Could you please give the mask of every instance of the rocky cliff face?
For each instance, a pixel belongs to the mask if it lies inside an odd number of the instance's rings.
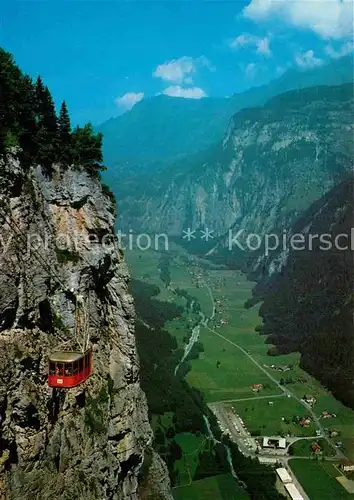
[[[352,119],[353,99],[352,84],[332,87],[314,87],[286,93],[274,98],[262,108],[246,109],[234,115],[222,144],[211,154],[208,160],[190,166],[182,165],[176,173],[164,172],[151,183],[151,178],[140,177],[127,183],[120,193],[120,225],[125,229],[137,229],[152,233],[161,232],[181,236],[182,230],[188,227],[195,229],[207,227],[214,231],[214,236],[222,236],[231,229],[236,232],[240,229],[262,235],[271,230],[287,227],[313,202],[339,182],[349,168],[353,150],[352,132],[353,128]]]
[[[139,385],[139,368],[134,335],[134,307],[128,287],[129,275],[121,250],[113,243],[103,245],[103,236],[113,232],[114,219],[111,201],[104,195],[100,182],[81,170],[55,168],[50,178],[43,173],[41,167],[31,168],[25,174],[15,158],[11,157],[0,164],[0,243],[0,498],[9,499],[137,499],[141,498],[170,499],[168,474],[164,465],[151,449],[153,437],[149,424],[145,396]],[[47,358],[50,352],[70,345],[73,338],[76,293],[86,297],[89,316],[89,330],[94,359],[94,374],[82,385],[70,390],[53,390],[47,386]]]

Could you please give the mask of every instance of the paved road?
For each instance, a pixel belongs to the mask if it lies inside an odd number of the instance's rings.
[[[336,451],[335,457],[326,457],[325,459],[329,461],[334,461],[347,458],[341,451],[336,448],[325,432],[322,424],[311,406],[306,403],[300,398],[291,392],[288,388],[284,386],[262,366],[242,347],[207,325],[207,320],[203,326],[212,333],[235,347],[241,352],[265,374],[280,390],[281,394],[273,397],[279,397],[284,396],[295,399],[298,403],[305,407],[308,412],[311,416],[321,434],[321,437],[325,439],[331,448]],[[234,423],[231,423],[226,411],[220,410],[218,414],[220,420],[226,428],[228,428],[234,441],[237,443],[241,451],[246,455],[255,457],[256,453],[245,446],[247,434],[245,437],[243,434],[244,429],[238,426],[241,433],[238,434]],[[310,500],[304,491],[302,486],[293,473],[291,473],[295,485],[305,500]],[[204,283],[208,290],[213,306],[213,317],[215,313],[215,300],[211,288],[204,278]],[[278,458],[281,463],[289,468],[288,461],[292,458],[298,458],[296,457],[283,456]],[[267,399],[266,395],[248,399]],[[221,403],[218,409],[222,408],[225,406]],[[313,439],[313,437],[309,437],[305,439]],[[297,457],[301,459],[306,457]],[[297,440],[296,438],[293,442]]]
[[[246,446],[247,440],[253,439],[247,435],[247,431],[242,425],[239,418],[234,415],[230,416],[224,404],[215,404],[213,403],[208,405],[221,423],[221,429],[228,429],[231,435],[231,439],[235,442],[242,453],[247,456],[255,456],[255,448],[253,451]]]
[[[306,403],[300,398],[294,394],[287,388],[283,385],[274,377],[261,365],[243,348],[239,345],[218,332],[207,326],[205,326],[210,332],[224,340],[232,345],[242,352],[253,363],[274,383],[278,386],[281,391],[288,397],[295,399],[298,403],[305,407],[311,416],[318,429],[321,433],[321,437],[325,439],[331,448],[335,449],[337,455],[343,459],[348,458],[341,451],[337,449],[329,438],[326,434],[320,420],[315,413],[311,406]]]
[[[240,402],[258,400],[265,399],[269,399],[280,398],[286,396],[286,394],[282,393],[283,394],[269,395],[258,396],[252,397],[235,399],[225,400],[221,400],[211,403],[212,404],[229,403]]]
[[[231,435],[231,439],[236,442],[238,447],[243,454],[250,457],[255,458],[258,456],[255,451],[255,447],[251,450],[247,445],[247,441],[252,439],[253,443],[256,438],[251,438],[247,435],[246,431],[242,426],[239,419],[234,415],[230,415],[227,411],[225,405],[216,403],[214,403],[209,405],[213,410],[223,427],[228,429]],[[304,458],[304,457],[278,455],[276,454],[262,454],[262,456],[274,458],[283,466],[289,470],[293,480],[293,482],[305,500],[310,500],[306,493],[289,466],[288,461],[294,458]],[[293,443],[297,439],[303,439],[301,438],[293,438]],[[333,460],[333,458],[327,457],[326,460]],[[312,439],[315,437],[309,437],[306,439]],[[307,457],[305,458],[311,460],[313,458]],[[240,433],[236,432],[239,428]]]

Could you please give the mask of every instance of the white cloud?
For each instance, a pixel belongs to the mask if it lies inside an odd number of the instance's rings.
[[[164,90],[162,93],[169,96],[174,97],[186,98],[195,99],[200,99],[204,97],[208,97],[204,90],[198,87],[194,87],[184,88],[179,85],[172,85]]]
[[[268,37],[264,37],[266,38],[257,41],[257,53],[269,56],[271,55],[271,51],[269,45],[269,39]]]
[[[300,28],[311,29],[323,38],[330,38],[337,39],[351,37],[353,36],[353,0],[304,0],[300,1],[292,0],[251,0],[248,6],[246,6],[243,12],[244,16],[255,21],[262,21],[273,17],[277,17],[296,27]]]
[[[341,47],[337,50],[336,50],[330,45],[326,45],[325,50],[326,54],[335,59],[345,56],[353,52],[354,50],[354,42],[353,44],[352,40],[341,45]]]
[[[248,63],[245,69],[245,76],[248,78],[253,78],[256,74],[257,70],[256,65],[255,63]]]
[[[115,99],[115,103],[121,108],[125,111],[130,110],[137,102],[141,101],[144,97],[144,93],[143,92],[137,93],[131,92],[123,95]]]
[[[254,35],[246,34],[242,34],[237,37],[232,41],[230,43],[230,47],[236,49],[250,44],[253,43],[253,42],[256,37],[252,36]]]
[[[249,34],[245,33],[240,35],[230,42],[230,47],[237,50],[237,49],[242,48],[246,46],[255,46],[257,53],[269,56],[271,55],[270,45],[270,41],[269,37],[262,38]]]
[[[213,72],[215,69],[207,58],[203,56],[196,58],[185,56],[169,61],[167,61],[163,64],[157,66],[156,70],[153,72],[153,76],[168,82],[172,82],[176,84],[189,83],[193,83],[192,75],[196,72],[198,68],[203,66]]]
[[[298,66],[304,69],[307,69],[317,67],[323,64],[323,60],[321,59],[316,57],[313,50],[308,50],[302,54],[295,56],[295,60]]]

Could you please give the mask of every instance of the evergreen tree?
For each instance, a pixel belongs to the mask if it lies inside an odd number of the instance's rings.
[[[36,92],[37,108],[38,121],[41,121],[43,117],[44,113],[43,107],[45,88],[43,82],[40,76],[39,75],[36,81],[35,92]]]
[[[70,118],[67,107],[65,101],[63,101],[60,111],[59,120],[58,122],[59,136],[60,162],[68,165],[72,163],[73,155],[72,148],[72,144],[71,127]]]
[[[43,123],[47,131],[48,136],[51,141],[56,141],[58,136],[58,121],[55,110],[54,102],[48,87],[45,87],[44,96],[43,106],[44,112],[43,119]]]
[[[18,155],[23,166],[29,166],[36,162],[50,170],[53,163],[57,161],[67,165],[74,163],[85,168],[92,175],[98,176],[100,171],[104,169],[102,162],[102,135],[94,133],[92,125],[88,124],[83,127],[77,127],[72,133],[68,110],[65,102],[62,103],[59,119],[56,114],[54,103],[50,92],[39,76],[34,84],[29,76],[23,74],[16,65],[11,55],[0,48],[0,154],[6,154],[10,149]]]
[[[37,161],[46,167],[50,167],[57,159],[58,153],[58,120],[56,115],[54,103],[50,92],[48,88],[44,86],[40,77],[38,77],[36,85],[37,110],[38,130],[37,138],[38,150]]]
[[[36,110],[36,92],[31,78],[26,75],[22,80],[20,87],[21,93],[21,109],[19,114],[20,128],[20,132],[19,141],[21,149],[21,160],[25,165],[29,165],[37,155],[37,133]]]
[[[90,174],[97,176],[101,170],[105,168],[102,164],[103,159],[102,150],[102,134],[94,134],[92,125],[90,123],[82,127],[76,127],[72,135],[73,153],[73,159],[75,164],[84,166]]]
[[[19,115],[21,104],[21,100],[20,85],[22,77],[22,73],[15,64],[11,55],[2,49],[0,49],[0,89],[1,93],[0,104],[0,153],[4,153],[8,146],[18,146],[19,124]]]

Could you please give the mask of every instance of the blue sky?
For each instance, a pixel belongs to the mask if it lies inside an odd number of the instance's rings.
[[[129,1],[64,1],[21,1],[2,3],[0,45],[12,53],[22,70],[35,78],[39,72],[51,90],[57,104],[65,99],[69,106],[74,124],[90,121],[95,124],[122,113],[140,99],[162,93],[179,97],[200,98],[206,96],[227,96],[273,79],[291,66],[305,69],[322,64],[327,60],[353,51],[351,23],[353,0],[279,0],[211,1],[205,2],[174,0],[155,1],[151,0]]]

